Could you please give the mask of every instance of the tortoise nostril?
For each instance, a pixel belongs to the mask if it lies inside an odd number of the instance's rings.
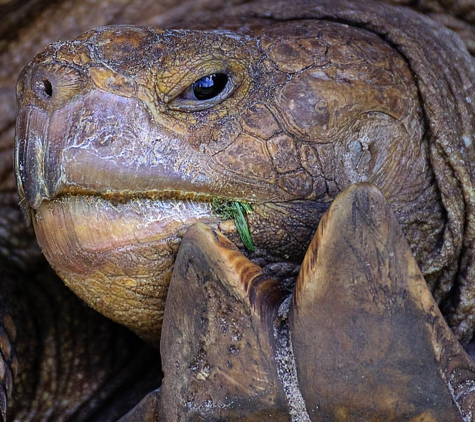
[[[38,94],[43,98],[48,99],[52,97],[53,93],[53,87],[51,82],[47,79],[44,79],[40,80],[35,83],[35,87]]]
[[[37,104],[48,109],[60,107],[66,103],[83,89],[86,83],[85,78],[78,69],[72,67],[66,63],[33,63],[26,67],[18,87],[19,98],[24,97],[25,101],[28,101],[29,96],[28,92],[33,93],[35,98],[40,101]]]

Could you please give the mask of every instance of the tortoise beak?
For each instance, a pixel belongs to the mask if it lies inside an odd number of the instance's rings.
[[[43,135],[47,130],[49,120],[48,115],[45,111],[34,108],[27,108],[21,110],[18,116],[17,121],[15,138],[15,156],[14,161],[18,192],[20,199],[20,205],[26,220],[30,222],[30,207],[36,209],[39,207],[42,201],[50,198],[50,189],[48,181],[45,177],[44,160],[45,149],[43,143],[44,137]],[[30,127],[35,127],[35,130],[29,130]]]

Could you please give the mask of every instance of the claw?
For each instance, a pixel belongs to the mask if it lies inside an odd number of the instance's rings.
[[[202,224],[196,224],[189,229],[181,244],[168,294],[161,341],[162,366],[165,375],[160,406],[162,419],[168,421],[186,420],[267,421],[289,421],[284,394],[278,380],[273,348],[274,321],[284,296],[276,281],[266,278],[261,268],[249,261],[223,236]]]
[[[338,196],[323,219],[305,258],[296,286],[291,310],[290,327],[301,390],[312,420],[344,421],[350,415],[352,420],[384,421],[465,421],[475,396],[465,388],[470,398],[454,392],[454,385],[474,385],[473,364],[448,328],[429,291],[389,205],[379,191],[373,186],[364,184],[353,186]]]

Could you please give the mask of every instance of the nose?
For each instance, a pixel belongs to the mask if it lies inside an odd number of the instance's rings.
[[[30,105],[44,109],[50,112],[60,107],[75,96],[81,93],[85,88],[87,79],[83,71],[72,63],[57,63],[45,61],[39,61],[35,60],[25,68],[19,78],[17,85],[17,97],[20,108]]]

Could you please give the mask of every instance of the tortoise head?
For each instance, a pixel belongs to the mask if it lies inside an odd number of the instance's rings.
[[[18,83],[19,115],[17,124],[15,162],[22,207],[32,220],[42,251],[65,283],[94,308],[128,327],[153,344],[158,342],[167,288],[182,235],[191,224],[200,221],[212,225],[240,244],[234,225],[213,211],[212,200],[249,203],[253,211],[246,219],[256,250],[246,254],[287,283],[294,275],[320,219],[336,195],[352,183],[363,181],[375,183],[392,205],[418,260],[422,261],[434,248],[441,230],[441,210],[429,163],[418,93],[408,65],[399,54],[375,34],[341,24],[306,20],[298,22],[285,22],[240,32],[178,30],[160,31],[142,27],[118,26],[95,29],[70,42],[52,44],[24,69]]]

